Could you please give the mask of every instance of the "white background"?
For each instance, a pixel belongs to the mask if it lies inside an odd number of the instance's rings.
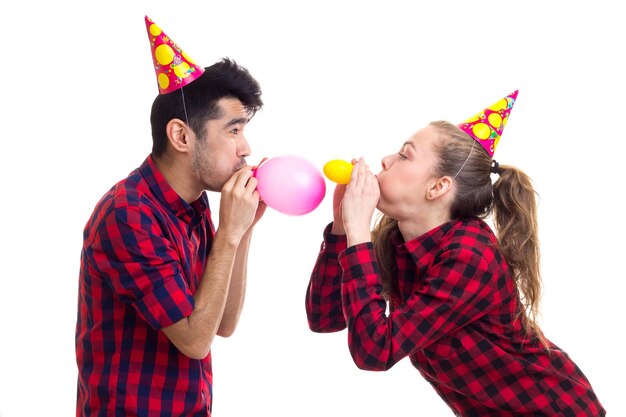
[[[364,156],[377,171],[381,157],[397,151],[407,136],[434,119],[460,122],[518,88],[520,93],[495,157],[502,163],[518,165],[532,177],[540,198],[540,231],[544,285],[542,327],[549,338],[569,353],[589,379],[610,416],[626,416],[624,372],[624,235],[624,174],[625,16],[615,0],[506,2],[489,0],[435,1],[205,1],[68,2],[4,2],[0,9],[0,39],[3,45],[0,63],[0,192],[0,417],[74,414],[77,370],[74,353],[77,287],[82,230],[97,200],[109,187],[139,165],[150,151],[149,109],[157,89],[144,22],[145,13],[203,67],[227,55],[247,67],[263,86],[265,107],[248,126],[247,135],[254,152],[249,162],[283,154],[300,154],[321,167],[329,159]],[[269,209],[253,238],[246,306],[236,335],[214,342],[214,416],[221,417],[245,416],[351,416],[355,415],[450,416],[450,411],[406,359],[384,374],[357,370],[348,352],[345,332],[323,336],[308,331],[304,307],[305,289],[331,209],[332,185],[329,181],[327,195],[320,207],[308,215],[292,218]],[[216,212],[219,195],[209,196]]]

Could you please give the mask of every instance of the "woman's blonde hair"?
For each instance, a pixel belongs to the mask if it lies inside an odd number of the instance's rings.
[[[456,183],[456,193],[450,209],[450,216],[454,219],[477,217],[482,219],[492,215],[501,250],[518,288],[521,302],[520,317],[527,335],[537,337],[546,345],[543,335],[537,323],[541,291],[540,260],[537,220],[536,195],[529,177],[520,170],[512,166],[502,165],[498,167],[499,177],[493,184],[491,180],[492,159],[481,146],[475,146],[475,140],[453,124],[442,120],[430,123],[440,132],[440,139],[435,149],[439,158],[433,169],[432,175],[436,177],[447,176],[453,177]],[[372,233],[374,246],[380,264],[383,280],[384,292],[388,295],[391,291],[395,260],[390,241],[390,235],[398,230],[397,221],[382,214],[376,223]]]

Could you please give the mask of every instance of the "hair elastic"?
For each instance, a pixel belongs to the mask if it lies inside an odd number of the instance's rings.
[[[499,166],[499,163],[494,159],[492,162],[491,172],[496,174],[501,175],[503,171]]]

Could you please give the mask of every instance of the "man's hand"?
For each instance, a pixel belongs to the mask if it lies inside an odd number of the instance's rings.
[[[261,218],[265,210],[265,204],[259,204],[259,194],[256,190],[257,184],[257,179],[253,177],[252,171],[250,167],[246,167],[234,173],[232,177],[227,181],[222,189],[221,194],[219,220],[219,227],[224,234],[237,240],[237,243],[246,231]]]

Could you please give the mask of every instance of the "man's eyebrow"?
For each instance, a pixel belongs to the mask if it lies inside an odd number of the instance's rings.
[[[246,124],[248,123],[250,119],[249,118],[241,117],[242,118],[238,118],[232,119],[227,123],[223,126],[226,128],[230,127],[231,126],[239,124]]]

